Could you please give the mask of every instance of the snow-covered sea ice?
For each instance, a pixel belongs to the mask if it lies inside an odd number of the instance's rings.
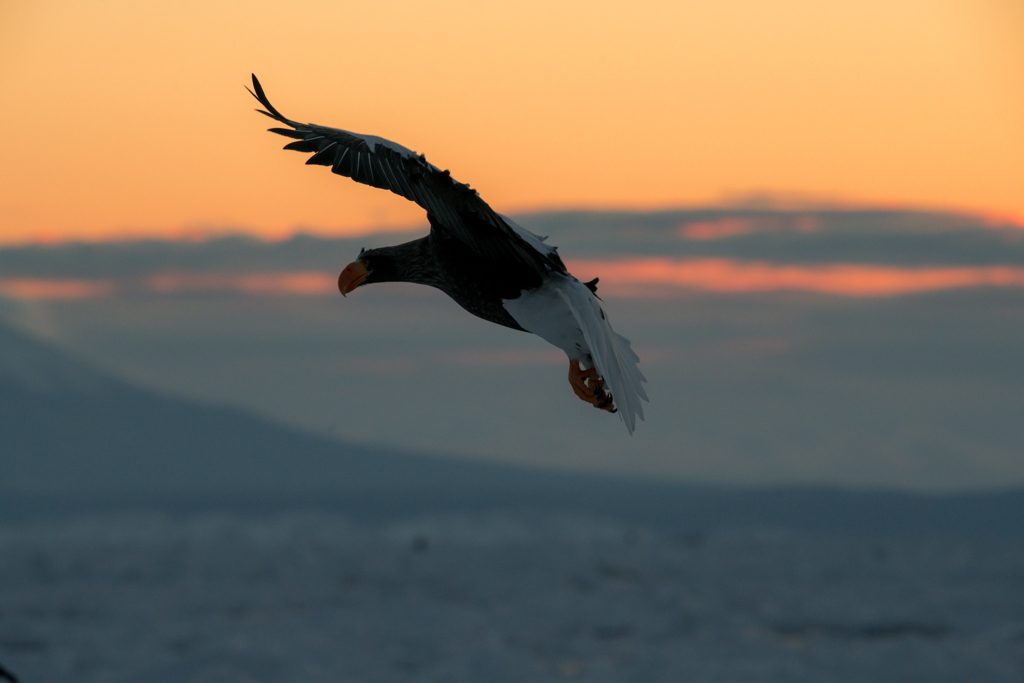
[[[760,530],[673,535],[587,518],[506,515],[423,518],[383,525],[355,524],[338,515],[299,513],[264,517],[116,515],[12,523],[0,527],[0,661],[25,683],[48,681],[180,683],[208,681],[784,681],[1020,681],[1024,675],[1024,540],[957,538],[823,538]]]

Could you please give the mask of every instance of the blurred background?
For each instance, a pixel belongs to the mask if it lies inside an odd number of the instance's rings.
[[[234,406],[317,435],[473,458],[709,482],[803,482],[946,490],[1013,485],[1024,480],[1020,411],[1024,216],[1024,8],[1017,2],[751,2],[481,6],[475,3],[315,3],[288,11],[246,3],[8,2],[2,11],[3,164],[0,168],[0,287],[3,322],[140,386],[181,397]],[[559,353],[541,341],[468,318],[438,292],[382,285],[341,300],[332,280],[360,249],[412,239],[427,230],[422,210],[399,197],[308,167],[269,133],[244,88],[254,71],[274,101],[290,117],[384,136],[411,147],[556,244],[579,278],[599,277],[613,322],[639,349],[652,398],[647,421],[631,440],[615,420],[572,401]]]
[[[261,581],[356,576],[377,587],[360,605],[387,604],[387,583],[433,596],[408,562],[443,539],[484,559],[474,575],[457,553],[424,570],[456,577],[446,589],[493,605],[508,544],[528,543],[529,577],[557,565],[587,606],[542,617],[590,626],[548,634],[547,647],[523,635],[544,610],[502,621],[492,613],[395,654],[386,618],[376,639],[347,653],[350,679],[498,680],[739,675],[742,661],[762,679],[814,680],[886,664],[874,655],[833,671],[855,644],[883,648],[912,675],[1018,680],[1024,614],[1018,577],[1024,500],[1024,172],[1024,6],[1015,0],[881,1],[740,0],[712,3],[259,3],[6,0],[0,7],[0,527],[0,586],[0,661],[11,669],[87,680],[193,680],[214,670],[246,680],[329,679],[339,663],[304,640],[262,661],[249,617],[193,634],[192,611],[161,622],[151,612],[196,572],[211,596],[252,564],[265,570],[237,600],[249,616]],[[253,71],[286,117],[394,139],[476,188],[492,207],[550,240],[579,279],[598,278],[610,319],[639,353],[651,401],[635,434],[572,396],[563,354],[543,341],[472,318],[439,292],[410,285],[379,285],[338,297],[336,274],[364,248],[408,241],[428,230],[422,210],[401,198],[304,165],[304,157],[283,151],[245,89]],[[141,603],[166,649],[127,657],[135,615],[51,597],[50,585],[96,587],[128,565],[151,591]],[[713,583],[722,562],[740,585],[764,561],[774,568],[754,597],[742,590],[702,603],[690,593],[663,629],[657,600],[639,588],[654,570]],[[828,605],[801,595],[784,561],[765,560],[765,551],[802,556],[811,575],[845,577]],[[109,657],[89,655],[93,616],[69,626],[68,611],[111,617]],[[475,622],[501,635],[435,661],[423,652],[464,638]],[[934,564],[933,592],[950,603],[889,600]],[[913,546],[892,576],[877,568],[909,538],[943,538],[954,550]],[[607,617],[604,584],[637,588],[622,602],[642,618]],[[164,583],[158,568],[184,544],[199,558]],[[951,618],[960,589],[976,603],[977,623]],[[454,618],[431,602],[414,625]],[[933,671],[929,647],[960,654]],[[383,565],[350,565],[370,546]],[[590,554],[631,557],[645,547],[625,569]],[[765,528],[818,540],[767,540]],[[585,546],[566,560],[556,549],[579,538]],[[840,550],[820,539],[861,538]],[[222,536],[242,545],[220,556]],[[981,536],[993,547],[957,546]]]

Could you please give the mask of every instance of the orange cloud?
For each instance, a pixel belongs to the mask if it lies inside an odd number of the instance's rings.
[[[337,293],[337,275],[320,272],[306,272],[290,273],[229,274],[225,273],[201,274],[179,273],[163,273],[150,276],[143,281],[143,289],[162,294],[172,294],[186,292],[205,292],[218,291],[265,295],[283,295],[320,296]]]
[[[914,268],[860,264],[788,265],[726,259],[689,259],[640,258],[617,261],[580,260],[567,262],[570,270],[584,278],[600,276],[602,293],[638,297],[670,296],[682,290],[692,290],[731,293],[786,291],[804,291],[855,297],[886,297],[957,288],[984,287],[1024,287],[1024,267],[1000,266],[978,267],[934,267]],[[230,273],[161,273],[131,281],[29,278],[0,279],[0,294],[23,299],[68,300],[107,297],[120,291],[133,290],[165,295],[205,292],[229,292],[260,296],[332,296],[337,294],[336,274],[317,271],[236,274]],[[490,357],[464,355],[448,359],[461,364],[514,364],[520,361],[535,364],[538,358],[515,359],[510,356]]]
[[[116,291],[117,285],[113,282],[105,280],[72,280],[29,278],[8,278],[0,280],[0,294],[15,298],[31,300],[70,300],[102,297],[111,295]]]
[[[617,261],[574,261],[569,264],[570,269],[584,277],[601,276],[601,288],[621,295],[636,296],[660,296],[678,288],[720,292],[807,291],[848,296],[865,297],[892,296],[955,288],[987,286],[1006,287],[1024,287],[1024,268],[1003,266],[991,267],[937,267],[917,268],[856,264],[806,265],[786,265],[725,259],[685,259],[648,258]]]

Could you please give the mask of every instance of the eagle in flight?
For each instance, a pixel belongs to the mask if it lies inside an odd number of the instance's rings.
[[[264,108],[256,110],[287,127],[271,127],[270,131],[295,140],[283,148],[311,154],[305,164],[328,166],[335,173],[374,187],[386,189],[416,203],[427,212],[430,234],[403,244],[361,251],[355,260],[342,270],[337,285],[344,296],[359,287],[378,282],[411,282],[438,288],[471,314],[503,326],[535,334],[566,352],[569,362],[569,381],[576,396],[600,409],[619,414],[631,435],[638,417],[643,420],[642,400],[648,401],[643,385],[646,381],[629,341],[614,331],[596,293],[597,279],[583,284],[570,274],[553,246],[508,218],[495,212],[470,186],[459,182],[410,149],[382,138],[287,119],[271,104],[255,74],[250,92]]]

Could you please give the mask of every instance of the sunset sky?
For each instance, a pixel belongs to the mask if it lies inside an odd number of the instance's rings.
[[[0,244],[143,236],[200,236],[237,230],[275,239],[299,230],[339,234],[426,223],[419,208],[397,197],[303,165],[303,156],[283,151],[243,88],[252,71],[259,75],[272,101],[288,116],[400,141],[476,188],[498,210],[506,213],[563,208],[660,208],[734,202],[761,195],[794,202],[951,209],[1024,224],[1024,5],[1017,0],[867,0],[827,3],[810,0],[691,2],[401,2],[349,3],[169,2],[6,0],[0,8]]]

